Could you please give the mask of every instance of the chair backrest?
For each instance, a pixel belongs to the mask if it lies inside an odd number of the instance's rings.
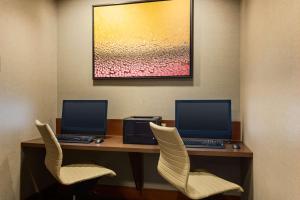
[[[176,128],[175,127],[169,128],[171,127],[165,127],[159,126],[151,122],[150,121],[150,126],[154,135],[158,142],[160,149],[160,155],[157,169],[161,176],[163,176],[168,182],[174,186],[179,190],[185,192],[189,174],[190,170],[190,162],[189,157],[183,142]]]
[[[39,131],[45,144],[46,152],[45,160],[45,164],[47,168],[54,177],[58,180],[60,180],[60,170],[62,163],[63,155],[62,150],[59,143],[58,142],[54,133],[51,128],[48,124],[43,124],[39,121],[37,120],[36,119],[35,124]]]

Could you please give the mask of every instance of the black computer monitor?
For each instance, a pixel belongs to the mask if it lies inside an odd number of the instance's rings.
[[[108,100],[63,100],[62,117],[62,123],[61,127],[63,135],[68,133],[72,134],[87,135],[104,136],[106,131],[107,117],[107,110]]]
[[[218,139],[231,140],[232,136],[231,119],[231,100],[176,100],[175,105],[175,123],[179,133],[181,137],[198,138]]]

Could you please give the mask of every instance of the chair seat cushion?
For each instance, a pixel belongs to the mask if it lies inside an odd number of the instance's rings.
[[[87,180],[93,179],[99,177],[106,175],[115,176],[115,172],[111,170],[101,166],[93,164],[70,164],[72,165],[68,165],[61,167],[60,172],[60,179],[61,183],[65,185],[69,185]]]
[[[187,186],[186,194],[189,198],[194,199],[200,199],[220,193],[227,192],[227,191],[236,190],[243,191],[243,189],[238,185],[234,183],[225,180],[207,172],[190,172],[189,175]]]

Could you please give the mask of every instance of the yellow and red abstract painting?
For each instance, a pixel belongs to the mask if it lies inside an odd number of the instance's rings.
[[[191,11],[191,0],[168,0],[166,1],[155,1],[109,5],[105,5],[93,6],[93,79],[118,78],[149,78],[172,77],[192,77],[191,57],[192,53],[191,42]]]

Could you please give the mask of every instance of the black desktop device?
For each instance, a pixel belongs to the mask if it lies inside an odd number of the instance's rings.
[[[201,145],[205,145],[212,146],[212,148],[224,148],[224,141],[230,141],[232,137],[231,118],[231,100],[175,100],[175,125],[186,146],[191,147],[197,147],[197,142],[199,141],[198,147],[201,147]]]
[[[64,100],[63,103],[62,114],[61,133],[58,137],[59,141],[77,143],[90,143],[94,138],[104,137],[106,132],[107,116],[107,110],[108,100]]]
[[[156,124],[161,125],[161,122],[162,118],[158,116],[134,116],[123,119],[123,143],[126,144],[157,144],[157,142],[150,128],[149,122],[152,122]]]

